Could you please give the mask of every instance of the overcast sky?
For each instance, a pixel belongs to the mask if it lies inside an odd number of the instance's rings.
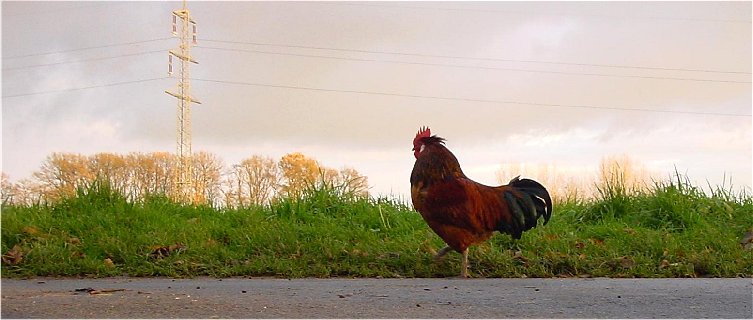
[[[198,45],[191,50],[199,64],[191,66],[192,94],[204,104],[193,106],[193,150],[217,153],[228,166],[255,154],[276,158],[298,150],[332,168],[351,166],[368,176],[373,193],[409,196],[409,174],[414,162],[411,142],[419,126],[426,125],[445,139],[469,177],[483,183],[496,184],[495,172],[501,163],[553,164],[584,174],[595,169],[603,156],[627,154],[666,178],[676,168],[701,184],[719,184],[725,176],[738,186],[751,186],[751,2],[188,2],[188,6],[198,26]],[[171,11],[181,8],[181,2],[3,2],[2,9],[2,169],[14,180],[29,177],[50,153],[145,152],[175,150],[176,99],[163,92],[176,87],[177,79],[167,77],[168,49],[177,47],[177,40],[171,37]]]

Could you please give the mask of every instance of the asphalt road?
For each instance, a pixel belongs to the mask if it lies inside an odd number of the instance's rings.
[[[751,279],[443,279],[256,279],[234,278],[218,279],[208,278],[186,279],[147,278],[60,279],[41,278],[25,280],[1,279],[2,296],[1,317],[6,318],[753,318],[753,284]]]

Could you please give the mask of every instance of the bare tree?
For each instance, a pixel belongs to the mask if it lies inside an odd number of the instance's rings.
[[[221,199],[221,172],[224,166],[223,162],[220,158],[213,154],[205,152],[194,153],[192,158],[195,193],[196,196],[195,203],[205,203],[216,206]]]
[[[603,157],[600,162],[598,174],[598,179],[596,183],[597,188],[604,190],[610,186],[620,188],[628,193],[633,193],[645,191],[649,188],[649,184],[655,173],[650,172],[644,165],[627,155],[623,155]]]
[[[241,205],[261,205],[269,203],[277,191],[280,185],[281,175],[281,170],[272,158],[255,155],[250,158],[244,159],[236,168],[238,175],[242,180],[240,192],[242,196]]]
[[[132,153],[127,157],[130,166],[134,168],[132,173],[135,192],[137,194],[136,198],[141,199],[148,195],[160,194],[161,195],[169,195],[172,189],[173,181],[172,176],[175,166],[175,156],[166,152],[156,152],[147,154],[137,153]]]
[[[43,195],[47,201],[56,201],[64,197],[73,196],[78,188],[83,188],[94,179],[94,175],[89,169],[87,157],[79,154],[65,153],[54,153],[48,156],[41,166],[40,170],[33,174],[34,178],[38,179],[45,187],[47,194]]]
[[[14,186],[9,180],[9,176],[4,172],[0,172],[0,196],[2,200],[2,204],[8,204],[13,203],[13,196],[14,198],[13,190]]]
[[[369,188],[368,183],[368,177],[361,175],[358,171],[353,168],[345,167],[338,171],[338,173],[335,179],[335,184],[341,187],[344,193],[360,197],[367,197]]]
[[[134,200],[133,195],[129,193],[129,187],[132,183],[132,177],[133,167],[129,165],[128,161],[124,156],[112,153],[98,153],[89,157],[89,171],[98,179],[107,182],[112,189],[127,197],[130,200]]]

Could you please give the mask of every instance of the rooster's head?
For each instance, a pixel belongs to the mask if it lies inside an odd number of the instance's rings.
[[[423,151],[425,147],[425,143],[423,141],[424,138],[428,138],[431,137],[431,132],[429,128],[427,127],[421,127],[417,133],[413,141],[413,147],[414,155],[417,159],[419,155],[422,151]]]

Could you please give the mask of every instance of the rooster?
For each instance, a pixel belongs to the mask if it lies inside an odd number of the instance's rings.
[[[419,130],[413,141],[413,149],[416,160],[410,178],[412,204],[430,227],[447,245],[436,254],[435,258],[439,259],[453,249],[462,254],[462,262],[461,277],[468,277],[468,248],[472,245],[484,242],[492,236],[495,231],[509,234],[516,239],[520,239],[523,232],[536,226],[539,218],[543,217],[546,225],[552,213],[552,203],[548,191],[538,182],[528,179],[513,178],[507,185],[492,187],[477,183],[465,176],[456,157],[444,145],[445,139],[432,134],[429,128],[424,127]]]

